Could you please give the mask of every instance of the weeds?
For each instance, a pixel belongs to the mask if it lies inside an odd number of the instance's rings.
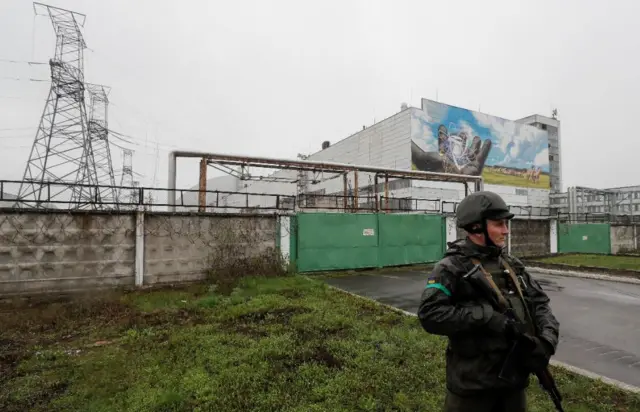
[[[330,289],[322,282],[297,276],[272,277],[258,276],[238,280],[229,293],[209,292],[209,285],[194,285],[178,289],[123,293],[96,300],[95,304],[60,301],[45,303],[6,302],[0,306],[3,314],[23,311],[22,322],[0,318],[3,335],[0,345],[0,356],[4,380],[0,384],[0,411],[63,411],[71,410],[94,411],[305,411],[361,410],[430,411],[440,410],[444,394],[444,362],[445,340],[425,333],[416,320]],[[565,398],[566,411],[640,411],[640,398],[593,381],[554,369],[558,384]],[[551,404],[535,385],[531,385],[529,402],[532,412],[553,411]]]
[[[255,225],[259,225],[259,221],[249,220],[239,221],[231,227],[221,227],[215,232],[210,251],[207,277],[207,281],[215,286],[218,293],[229,294],[242,278],[249,276],[262,276],[266,277],[281,276],[290,273],[284,259],[278,250],[272,247],[262,248],[265,240],[260,237],[260,231]],[[224,220],[220,225],[231,224]]]

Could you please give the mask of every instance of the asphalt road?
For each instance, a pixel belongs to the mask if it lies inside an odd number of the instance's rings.
[[[554,359],[574,366],[640,388],[640,285],[634,285],[595,280],[545,275],[531,273],[541,284],[550,297],[553,310],[560,323],[560,342]],[[400,272],[395,271],[388,274],[356,275],[346,277],[326,278],[329,284],[359,295],[365,296],[416,314],[421,293],[426,283],[426,274],[414,271]]]

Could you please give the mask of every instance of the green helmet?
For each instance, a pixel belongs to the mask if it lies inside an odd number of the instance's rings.
[[[508,207],[504,200],[496,193],[488,191],[479,191],[470,194],[459,203],[456,209],[457,226],[464,229],[468,229],[472,224],[483,224],[485,219],[493,220],[510,219],[514,217],[514,214],[510,212]]]

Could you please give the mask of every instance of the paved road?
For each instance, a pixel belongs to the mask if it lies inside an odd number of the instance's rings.
[[[640,285],[633,285],[604,281],[544,275],[531,273],[541,284],[550,297],[552,308],[560,323],[560,342],[555,359],[627,384],[640,387]],[[388,273],[388,275],[355,275],[347,277],[327,278],[328,283],[353,293],[372,298],[379,301],[413,313],[417,311],[419,298],[426,282],[426,274],[414,271]]]

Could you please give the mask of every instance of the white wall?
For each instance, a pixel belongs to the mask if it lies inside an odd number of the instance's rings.
[[[410,110],[404,110],[374,125],[337,142],[326,149],[315,153],[309,156],[308,160],[317,161],[327,161],[360,165],[372,165],[383,167],[402,169],[410,169]],[[273,173],[272,177],[291,179],[292,183],[284,182],[242,181],[239,191],[251,193],[265,193],[295,195],[297,191],[297,185],[292,182],[299,178],[298,172],[291,170],[283,170]],[[328,173],[307,173],[307,193],[312,193],[324,190],[324,194],[343,194],[344,185],[342,177],[336,174]],[[269,198],[262,196],[251,196],[250,201],[250,206],[264,206],[274,202],[274,198]],[[358,173],[358,187],[363,188],[374,183],[374,178],[372,174],[364,173]],[[353,189],[355,185],[354,173],[348,173],[348,188]],[[234,199],[243,205],[245,201],[244,196]],[[360,189],[360,197],[366,197],[368,193]],[[405,195],[409,196],[410,192],[405,189]],[[399,192],[395,190],[394,194],[397,198]],[[366,203],[367,198],[359,200]],[[382,178],[378,183],[383,183]]]
[[[409,108],[333,144],[328,148],[312,154],[308,160],[325,161],[411,170],[411,115],[413,108]],[[216,180],[207,186],[209,190],[225,190],[233,184],[237,185],[237,191],[249,193],[268,193],[295,196],[298,192],[296,182],[300,177],[297,171],[282,170],[272,173],[272,177],[285,178],[292,182],[281,182]],[[420,199],[439,199],[443,201],[460,202],[464,197],[465,193],[463,184],[446,182],[418,181],[413,180],[410,188],[389,191],[391,197],[410,197]],[[501,195],[508,204],[515,206],[549,207],[549,190],[485,184],[485,189],[493,191]],[[323,191],[327,195],[343,193],[343,177],[329,173],[320,174],[306,173],[308,183],[305,193],[318,193]],[[366,197],[374,194],[363,189],[368,186],[373,186],[374,178],[372,174],[360,173],[358,179],[360,202],[367,202]],[[251,196],[249,200],[249,206],[273,206],[276,198],[261,196]],[[246,196],[238,195],[227,199],[229,205],[234,204],[245,207]],[[352,191],[355,185],[353,172],[348,177],[348,188]],[[193,201],[197,202],[196,194]]]
[[[410,169],[410,118],[411,108],[398,113],[332,145],[328,149],[317,152],[310,156],[309,160],[320,161],[329,161],[362,165],[374,165],[378,167],[401,169]]]
[[[214,177],[207,180],[206,185],[206,191],[214,191],[235,192],[239,191],[240,180],[236,177],[231,175],[224,175],[222,176]],[[197,210],[198,202],[199,200],[197,192],[183,192],[181,198],[178,194],[177,205],[177,210],[182,211],[189,210],[193,211]],[[230,198],[237,197],[237,195],[229,195],[221,194],[217,195],[213,193],[207,193],[206,200],[206,205],[215,205],[217,201],[220,204],[224,204],[225,200],[228,204]],[[198,190],[200,186],[196,185],[191,188],[191,190]]]

